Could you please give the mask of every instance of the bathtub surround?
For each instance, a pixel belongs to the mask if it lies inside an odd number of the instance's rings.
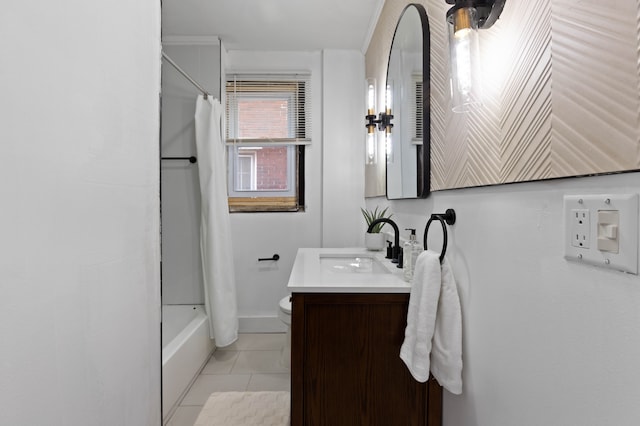
[[[210,336],[208,318],[203,305],[163,305],[162,310],[162,386],[163,420],[167,420],[176,408],[179,401],[209,358],[215,347],[214,343]]]
[[[203,170],[210,173],[209,148],[201,158],[198,154],[198,162],[194,164],[184,161],[165,161],[161,162],[162,216],[162,252],[163,342],[162,360],[163,382],[163,421],[171,415],[181,397],[208,358],[215,345],[211,337],[210,321],[205,312],[205,291],[203,281],[203,266],[200,245],[200,224],[202,215],[199,178],[200,166],[204,160]],[[188,157],[197,153],[195,120],[197,99],[200,94],[197,88],[163,60],[162,95],[161,151],[163,157]],[[220,41],[216,38],[189,38],[176,37],[163,40],[163,50],[187,73],[211,94],[206,102],[219,97],[220,61]],[[182,324],[175,322],[183,318]]]
[[[238,322],[232,238],[226,187],[226,158],[221,126],[223,110],[219,101],[209,96],[207,100],[200,94],[197,99],[195,118],[197,152],[200,160],[198,165],[201,195],[201,203],[200,240],[205,302],[209,319],[211,336],[219,347],[229,346],[238,338]]]

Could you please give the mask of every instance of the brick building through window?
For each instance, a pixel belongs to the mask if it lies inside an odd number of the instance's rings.
[[[244,190],[271,191],[288,190],[287,163],[287,146],[261,147],[245,147],[239,149],[239,156],[244,157],[243,172],[244,179],[241,179],[240,186],[235,188],[239,191]],[[239,138],[257,139],[280,138],[286,138],[289,132],[288,119],[288,102],[283,100],[245,99],[238,101],[239,124],[238,128]],[[250,177],[248,173],[256,173]]]
[[[311,128],[309,75],[285,75],[250,76],[232,75],[226,82],[226,139],[228,147],[228,177],[229,205],[231,211],[302,211],[304,204],[304,148],[310,141]]]

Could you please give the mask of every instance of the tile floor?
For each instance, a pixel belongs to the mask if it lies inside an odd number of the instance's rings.
[[[227,347],[217,349],[194,382],[169,421],[166,426],[193,426],[202,407],[212,392],[221,391],[261,391],[272,390],[277,391],[290,390],[290,375],[289,368],[281,365],[281,351],[285,341],[285,334],[275,333],[271,334],[240,334],[238,341]]]

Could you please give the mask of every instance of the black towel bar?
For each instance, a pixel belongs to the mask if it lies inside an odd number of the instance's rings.
[[[441,224],[443,233],[443,245],[441,253],[439,257],[440,262],[442,263],[447,249],[448,239],[447,229],[446,224],[451,225],[455,224],[456,218],[455,211],[452,209],[447,209],[444,214],[432,214],[429,219],[427,223],[424,231],[423,242],[423,246],[426,251],[428,249],[427,245],[427,241],[428,231],[431,224],[434,220],[438,220]]]
[[[278,254],[274,254],[271,258],[259,258],[258,261],[275,261],[279,260],[280,256]]]
[[[192,164],[197,162],[197,158],[195,156],[192,156],[188,157],[161,157],[162,160],[187,160]]]

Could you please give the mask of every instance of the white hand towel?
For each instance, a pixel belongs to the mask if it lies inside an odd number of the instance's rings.
[[[431,372],[443,388],[454,394],[462,394],[462,320],[461,307],[456,283],[450,266],[445,258],[442,263],[441,275],[442,279],[431,354]]]
[[[461,310],[456,284],[446,258],[440,265],[438,253],[428,250],[418,255],[410,297],[405,338],[399,355],[415,379],[421,382],[428,380],[430,370],[441,385],[454,394],[460,394],[462,390],[462,362],[461,347],[462,343]]]
[[[441,284],[441,269],[439,259],[439,254],[430,250],[421,253],[416,260],[413,282],[411,289],[408,309],[407,324],[405,331],[405,339],[401,347],[400,356],[415,379],[420,382],[425,382],[429,379],[430,363],[430,355],[432,344],[432,339],[435,329],[436,316]]]

